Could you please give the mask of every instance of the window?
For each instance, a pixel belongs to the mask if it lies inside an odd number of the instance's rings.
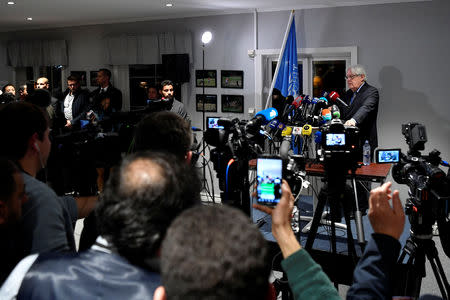
[[[159,91],[159,84],[164,80],[164,70],[162,64],[150,64],[148,65],[130,65],[129,68],[130,92],[130,101],[131,109],[136,109],[146,105],[147,98],[147,90],[149,86],[156,86]],[[174,82],[174,94],[176,99],[181,99],[181,85]]]
[[[27,83],[35,83],[37,79],[41,77],[45,77],[49,79],[50,86],[50,90],[54,96],[56,92],[57,93],[62,91],[62,72],[63,66],[42,66],[37,68],[33,67],[21,67],[15,68],[16,86],[23,85]]]
[[[351,47],[313,48],[298,49],[299,77],[300,93],[316,97],[321,97],[324,91],[328,92],[335,91],[341,95],[346,91],[345,71],[348,66],[357,63],[357,46]],[[266,50],[257,50],[258,57],[256,59],[256,74],[262,74],[255,82],[255,96],[256,94],[255,105],[256,109],[264,109],[270,89],[270,85],[275,71],[280,49],[268,49]]]

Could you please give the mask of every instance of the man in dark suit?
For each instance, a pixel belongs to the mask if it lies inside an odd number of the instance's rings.
[[[118,89],[113,86],[110,81],[111,75],[111,71],[107,69],[99,69],[96,80],[99,86],[100,87],[93,91],[90,96],[91,96],[93,104],[97,105],[100,97],[103,93],[108,95],[111,102],[111,106],[116,112],[121,111],[122,107],[122,92]]]
[[[362,65],[354,65],[347,68],[346,78],[349,88],[344,97],[344,101],[347,103],[348,107],[341,107],[342,119],[347,121],[344,124],[356,126],[360,129],[360,139],[363,144],[367,139],[371,147],[371,154],[373,157],[373,152],[378,145],[377,130],[377,118],[379,98],[379,94],[377,89],[366,82],[366,71]]]
[[[80,81],[78,77],[72,75],[67,78],[68,89],[63,93],[63,97],[60,102],[60,107],[59,112],[65,120],[65,128],[79,127],[80,121],[81,119],[86,118],[86,113],[89,108],[89,91],[81,88]]]
[[[371,147],[371,161],[373,161],[373,154],[375,149],[378,145],[377,130],[377,118],[379,98],[379,94],[377,89],[366,82],[367,78],[365,68],[361,65],[353,65],[347,68],[346,78],[349,89],[344,96],[344,100],[348,107],[340,106],[342,118],[345,121],[345,125],[357,126],[360,130],[360,135],[361,147],[358,154],[362,162],[363,157],[362,148],[363,143],[368,140]],[[356,188],[360,210],[364,214],[368,207],[368,190],[370,190],[370,182],[364,182],[360,181]]]

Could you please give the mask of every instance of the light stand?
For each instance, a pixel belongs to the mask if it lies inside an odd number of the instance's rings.
[[[205,94],[205,45],[209,43],[211,41],[212,37],[212,33],[209,31],[205,31],[202,35],[202,39],[201,37],[202,43],[202,125],[203,135],[205,134],[206,129],[205,112],[205,99],[206,101]],[[203,154],[202,173],[203,173],[202,182],[203,187],[205,190],[207,186],[206,181],[206,175],[205,171],[206,165],[205,157],[206,149],[204,135],[202,139],[202,150]]]

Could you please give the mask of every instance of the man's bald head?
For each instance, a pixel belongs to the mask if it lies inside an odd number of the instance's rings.
[[[138,152],[124,158],[120,166],[114,169],[97,206],[96,213],[98,217],[99,233],[111,243],[117,252],[135,264],[143,264],[156,255],[166,231],[173,219],[180,213],[186,209],[200,203],[200,182],[194,169],[187,164],[180,163],[174,155],[157,152]]]

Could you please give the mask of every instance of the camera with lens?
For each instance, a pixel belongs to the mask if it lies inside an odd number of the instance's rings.
[[[358,155],[360,146],[359,133],[359,129],[354,126],[345,126],[343,122],[339,119],[334,119],[321,126],[320,130],[321,132],[321,142],[320,144],[321,148],[319,152],[320,160],[331,161],[338,161],[353,162],[355,163],[360,160],[360,156]]]
[[[432,235],[432,226],[437,222],[441,241],[445,254],[450,257],[450,191],[449,174],[444,172],[438,165],[448,165],[441,159],[439,151],[435,149],[427,155],[422,155],[419,150],[424,150],[424,146],[427,141],[425,126],[418,123],[402,124],[402,132],[409,147],[407,155],[403,154],[399,149],[377,149],[376,156],[377,163],[395,163],[392,169],[392,175],[395,181],[400,184],[406,184],[409,188],[409,196],[405,204],[405,212],[408,216],[411,226],[411,235],[419,239],[429,239]]]

